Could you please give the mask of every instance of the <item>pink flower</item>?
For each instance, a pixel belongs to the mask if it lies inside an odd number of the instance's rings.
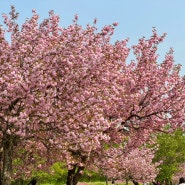
[[[113,26],[117,27],[115,26],[118,26],[118,22],[114,22],[113,25]]]

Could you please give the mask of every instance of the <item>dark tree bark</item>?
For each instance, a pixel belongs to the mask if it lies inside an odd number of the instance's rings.
[[[3,165],[2,166],[3,162],[2,159],[3,161],[3,146],[1,145],[0,148],[0,185],[2,185],[2,167]],[[2,141],[0,141],[0,143],[2,143]]]
[[[108,177],[106,175],[106,185],[108,185]]]
[[[3,153],[2,160],[3,166],[1,172],[1,184],[4,185],[10,185],[11,181],[12,171],[12,163],[13,147],[13,138],[8,134],[4,134],[3,141]]]
[[[128,185],[128,181],[129,181],[126,177],[126,185]]]
[[[132,181],[134,185],[139,185],[139,183],[137,181],[133,180]]]
[[[73,169],[69,170],[68,169],[68,173],[66,185],[77,185],[77,184],[82,176],[82,173],[80,173],[84,171],[84,167],[82,166],[83,167],[78,167],[75,165],[74,164]]]

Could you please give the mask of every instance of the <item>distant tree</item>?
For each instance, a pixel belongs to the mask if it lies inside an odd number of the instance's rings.
[[[153,163],[152,161],[154,157],[154,151],[153,149],[141,148],[139,149],[137,148],[133,150],[128,153],[123,153],[123,149],[119,148],[115,148],[107,151],[108,155],[104,155],[104,156],[108,156],[98,160],[97,158],[96,165],[98,165],[98,169],[101,169],[103,174],[109,178],[110,179],[114,179],[125,180],[128,182],[129,180],[135,183],[139,181],[142,182],[153,182],[155,179],[159,171],[157,167],[158,167],[160,163]]]
[[[158,150],[156,151],[154,161],[163,161],[159,167],[159,173],[157,177],[157,180],[161,182],[166,182],[166,184],[169,184],[171,182],[172,178],[175,174],[180,171],[180,167],[185,163],[185,135],[184,131],[180,130],[176,130],[176,131],[170,134],[168,133],[164,133],[158,134],[157,138],[157,142]]]

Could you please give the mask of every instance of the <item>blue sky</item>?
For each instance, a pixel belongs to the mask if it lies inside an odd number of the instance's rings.
[[[101,29],[105,25],[110,24],[116,21],[120,23],[116,30],[112,40],[120,40],[129,37],[129,46],[137,43],[139,38],[144,37],[150,37],[152,33],[152,27],[156,28],[159,34],[166,32],[167,34],[165,41],[159,46],[159,62],[163,60],[166,52],[168,52],[171,46],[174,50],[175,64],[182,63],[182,69],[181,74],[185,75],[185,0],[154,0],[156,1],[148,0],[28,0],[0,0],[0,14],[5,13],[9,13],[11,5],[14,5],[20,14],[19,18],[19,22],[22,23],[32,15],[31,10],[36,8],[41,20],[48,17],[48,11],[52,10],[61,17],[61,25],[65,27],[72,23],[75,14],[79,14],[79,24],[85,25],[93,22],[94,18],[98,19],[97,27]],[[3,21],[0,16],[0,25]],[[131,55],[130,59],[132,59]]]

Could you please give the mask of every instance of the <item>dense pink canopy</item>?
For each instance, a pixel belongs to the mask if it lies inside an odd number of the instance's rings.
[[[159,43],[163,41],[164,35],[160,37],[154,29],[150,39],[140,39],[138,44],[132,47],[134,53],[136,57],[135,61],[126,62],[130,50],[127,46],[128,39],[110,43],[111,36],[117,23],[103,27],[99,32],[95,26],[88,25],[84,28],[76,23],[78,19],[75,15],[74,23],[66,28],[59,26],[59,18],[51,10],[49,18],[38,24],[39,15],[33,10],[33,16],[24,23],[20,29],[15,21],[17,15],[13,7],[10,16],[4,15],[7,31],[1,28],[0,35],[0,114],[0,140],[3,147],[3,141],[10,137],[14,142],[17,151],[22,146],[31,153],[35,153],[46,158],[49,165],[58,160],[65,161],[69,170],[79,167],[79,171],[92,161],[94,156],[101,154],[107,144],[117,144],[124,143],[124,151],[128,152],[142,145],[148,138],[152,132],[161,131],[166,124],[172,129],[183,125],[185,101],[185,79],[179,75],[180,67],[174,65],[172,49],[166,56],[162,63],[157,63],[157,48]],[[6,41],[5,32],[11,32],[11,42]],[[31,143],[35,145],[36,150],[30,148]],[[15,152],[14,156],[20,155],[19,151]],[[38,164],[42,169],[43,164]]]

